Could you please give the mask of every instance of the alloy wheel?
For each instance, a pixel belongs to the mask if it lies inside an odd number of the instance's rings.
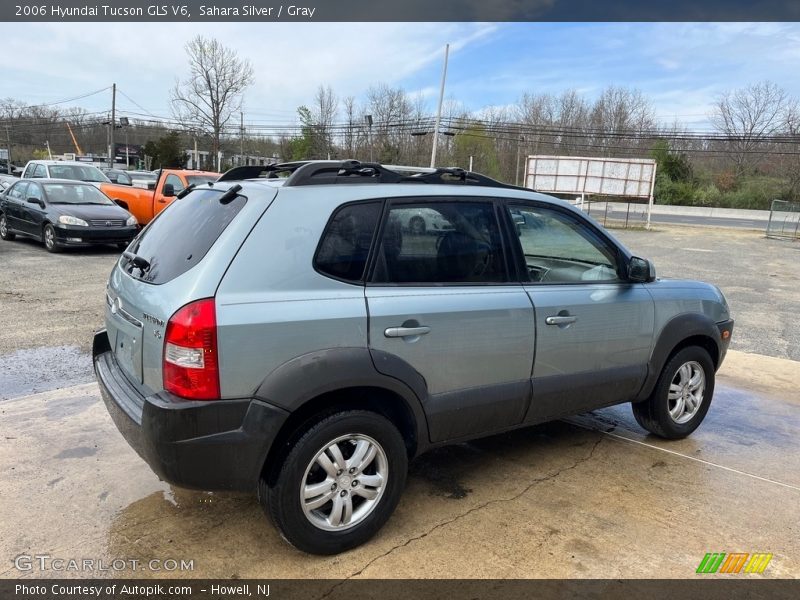
[[[300,488],[300,502],[305,516],[314,526],[327,531],[339,531],[351,528],[364,521],[374,510],[382,498],[388,479],[388,462],[385,452],[379,443],[370,437],[359,434],[349,434],[334,439],[319,450],[306,469]]]
[[[693,418],[702,404],[706,381],[705,374],[702,366],[696,361],[690,361],[681,365],[676,372],[670,384],[668,394],[668,411],[672,420],[679,424],[684,424]]]

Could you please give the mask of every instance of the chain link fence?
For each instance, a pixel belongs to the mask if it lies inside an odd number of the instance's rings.
[[[766,236],[771,238],[790,239],[800,239],[800,203],[776,199],[772,201],[770,212],[770,217],[767,225]]]

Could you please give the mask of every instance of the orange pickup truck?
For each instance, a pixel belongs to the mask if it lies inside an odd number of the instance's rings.
[[[99,189],[110,198],[135,216],[140,225],[145,225],[167,206],[188,186],[194,184],[198,186],[217,179],[221,175],[217,173],[191,170],[163,169],[159,173],[154,190],[148,190],[129,186],[110,183],[99,183]]]

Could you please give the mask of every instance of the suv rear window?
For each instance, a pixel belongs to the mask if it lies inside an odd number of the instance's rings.
[[[143,230],[129,251],[147,260],[150,266],[144,271],[133,266],[130,261],[123,258],[122,267],[131,275],[149,283],[158,284],[166,283],[186,272],[198,264],[247,202],[244,196],[238,196],[228,203],[219,203],[223,192],[211,190],[197,190],[184,198],[176,200]]]

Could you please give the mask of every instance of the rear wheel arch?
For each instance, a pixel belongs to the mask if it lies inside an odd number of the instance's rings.
[[[265,469],[271,469],[287,451],[287,445],[315,421],[329,414],[343,410],[366,410],[385,416],[399,429],[405,441],[409,457],[416,455],[429,445],[427,420],[423,408],[423,401],[427,393],[423,380],[411,367],[388,374],[377,371],[369,348],[327,348],[299,356],[285,363],[270,373],[262,382],[254,394],[255,398],[283,409],[290,413],[266,455],[263,464]]]
[[[314,424],[336,413],[361,410],[378,414],[388,419],[399,431],[404,441],[409,459],[415,456],[420,446],[419,428],[413,411],[404,398],[395,392],[384,387],[360,386],[358,387],[347,387],[327,392],[308,400],[289,415],[272,443],[263,463],[262,475],[270,483],[274,483],[282,463],[297,440]]]
[[[119,206],[124,209],[129,211],[129,207],[128,203],[122,200],[118,199],[113,199],[112,201]]]

